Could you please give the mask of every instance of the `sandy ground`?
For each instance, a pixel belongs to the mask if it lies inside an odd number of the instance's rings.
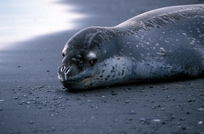
[[[128,85],[124,86],[100,89],[75,93],[65,91],[61,84],[57,78],[57,69],[61,62],[61,51],[66,41],[75,33],[80,29],[92,25],[113,26],[129,18],[149,10],[161,7],[182,4],[189,4],[204,3],[203,0],[144,0],[140,1],[128,0],[102,0],[91,0],[87,1],[81,0],[68,0],[63,3],[81,6],[76,12],[86,13],[93,16],[86,19],[80,19],[77,23],[81,26],[74,30],[61,32],[35,38],[31,40],[14,44],[14,47],[0,52],[1,57],[0,72],[0,90],[0,134],[25,134],[38,133],[42,134],[47,133],[59,134],[78,133],[88,134],[93,133],[99,133],[103,134],[107,133],[124,134],[146,133],[193,134],[204,134],[204,79],[191,80],[187,81],[182,81],[167,83],[145,84]]]

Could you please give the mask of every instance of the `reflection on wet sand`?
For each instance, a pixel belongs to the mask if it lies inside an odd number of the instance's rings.
[[[26,40],[33,37],[60,31],[72,29],[76,27],[75,20],[80,18],[85,17],[85,15],[72,12],[74,11],[72,10],[77,8],[75,6],[59,4],[58,0],[31,0],[27,1],[23,0],[8,0],[6,1],[0,1],[0,38],[1,36],[0,45],[0,49],[2,49],[6,47],[10,43],[14,43],[18,41],[21,41]]]

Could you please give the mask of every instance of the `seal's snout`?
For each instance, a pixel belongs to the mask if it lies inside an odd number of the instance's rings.
[[[59,73],[66,75],[68,75],[70,72],[70,67],[67,67],[63,65],[59,68]]]
[[[58,78],[62,81],[66,80],[66,75],[67,77],[70,71],[70,68],[65,66],[66,65],[63,65],[59,67],[58,74]]]

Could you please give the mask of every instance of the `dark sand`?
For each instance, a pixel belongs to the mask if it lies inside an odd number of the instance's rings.
[[[126,134],[146,133],[193,134],[204,134],[204,79],[191,80],[187,81],[181,81],[168,83],[146,84],[141,84],[129,85],[118,87],[99,89],[83,92],[73,93],[65,91],[57,78],[57,69],[61,62],[61,51],[66,41],[76,32],[80,29],[92,25],[113,26],[129,18],[149,10],[161,7],[182,4],[189,4],[204,3],[203,0],[144,0],[140,1],[132,0],[91,0],[87,1],[83,0],[68,0],[63,4],[73,4],[81,7],[77,12],[87,13],[94,16],[86,19],[82,19],[76,22],[82,26],[72,31],[65,31],[40,37],[27,41],[14,44],[14,47],[0,52],[1,57],[0,72],[1,81],[0,82],[0,134],[25,134],[38,133],[42,134],[47,133],[63,134],[76,133],[92,134],[96,133],[107,134],[105,133]]]

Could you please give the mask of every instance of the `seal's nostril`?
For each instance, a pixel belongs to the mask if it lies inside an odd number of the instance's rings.
[[[68,74],[70,72],[70,68],[68,66],[64,71],[65,74]]]
[[[60,71],[63,72],[65,68],[65,66],[61,66]]]

